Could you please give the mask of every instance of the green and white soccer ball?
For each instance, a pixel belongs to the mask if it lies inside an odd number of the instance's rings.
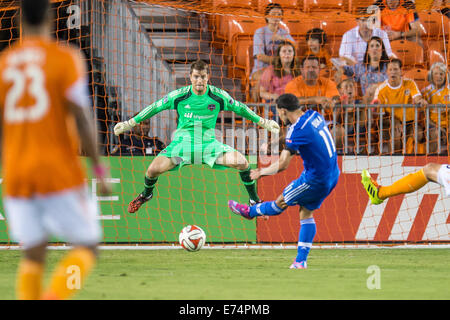
[[[186,250],[192,252],[200,250],[204,246],[206,239],[206,235],[202,228],[198,226],[194,225],[188,225],[182,229],[179,235],[179,242],[182,247]]]

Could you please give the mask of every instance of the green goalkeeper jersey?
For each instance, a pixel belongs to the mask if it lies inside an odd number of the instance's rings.
[[[133,118],[138,123],[147,119],[164,110],[176,110],[178,117],[178,121],[177,130],[173,138],[174,140],[182,135],[190,135],[194,142],[206,142],[215,139],[215,129],[218,116],[221,111],[232,111],[239,115],[256,123],[261,119],[258,115],[241,102],[235,100],[225,91],[208,84],[206,92],[202,95],[196,95],[192,90],[192,86],[183,87],[173,91],[161,99],[148,106]]]

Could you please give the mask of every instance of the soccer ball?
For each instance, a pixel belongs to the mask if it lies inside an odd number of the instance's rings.
[[[198,226],[194,225],[188,225],[182,229],[179,235],[179,242],[182,247],[186,250],[191,252],[200,250],[203,246],[205,244],[206,236],[205,232]]]

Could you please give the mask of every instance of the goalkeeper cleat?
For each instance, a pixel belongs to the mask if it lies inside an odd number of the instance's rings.
[[[306,261],[302,261],[300,262],[295,261],[291,264],[290,269],[307,269],[307,265]]]
[[[239,204],[238,202],[231,200],[229,200],[228,205],[231,211],[236,214],[241,216],[249,220],[253,219],[253,217],[250,217],[249,212],[250,212],[250,208],[248,205],[244,204]]]
[[[145,198],[142,194],[139,194],[134,200],[129,203],[128,210],[129,213],[134,213],[139,210],[139,209],[143,204],[153,198],[153,192],[149,197]]]
[[[361,174],[362,178],[361,183],[362,183],[364,188],[369,196],[372,204],[377,204],[375,205],[381,204],[384,200],[380,199],[378,196],[378,190],[379,186],[376,181],[372,179],[368,171],[367,170],[363,170]]]

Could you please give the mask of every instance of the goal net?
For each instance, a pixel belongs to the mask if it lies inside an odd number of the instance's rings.
[[[255,57],[255,32],[268,24],[267,6],[277,2],[282,8],[280,27],[290,36],[298,59],[310,54],[307,37],[321,29],[327,35],[322,50],[327,52],[320,75],[321,79],[336,82],[336,73],[340,66],[341,46],[346,32],[358,26],[359,8],[366,8],[365,20],[369,28],[382,27],[379,7],[372,6],[374,1],[340,0],[199,0],[183,1],[68,0],[52,2],[54,17],[54,35],[59,42],[72,44],[83,52],[88,71],[90,92],[100,138],[101,153],[111,169],[112,196],[97,196],[95,179],[89,178],[89,186],[102,207],[100,219],[106,244],[177,244],[179,231],[186,225],[194,224],[204,228],[210,245],[273,245],[297,243],[300,224],[298,207],[291,207],[281,214],[267,220],[260,218],[250,221],[241,218],[228,211],[227,202],[232,199],[247,204],[248,195],[236,169],[217,170],[201,164],[186,166],[159,176],[153,198],[134,214],[127,213],[128,204],[144,189],[144,176],[150,163],[170,142],[177,125],[177,113],[172,110],[161,112],[127,134],[116,137],[112,130],[116,123],[131,118],[144,108],[176,89],[190,84],[189,76],[190,64],[200,58],[210,65],[210,84],[225,90],[235,99],[244,102],[259,115],[279,121],[273,102],[261,96],[261,90],[271,91],[277,84],[267,77],[259,81],[254,77]],[[439,185],[430,183],[418,192],[393,198],[378,206],[372,206],[360,182],[362,169],[368,169],[384,186],[430,162],[449,163],[449,134],[447,120],[449,110],[446,105],[430,103],[430,107],[412,112],[413,120],[406,121],[406,111],[411,105],[394,105],[392,109],[403,111],[404,129],[412,127],[413,134],[392,139],[394,118],[386,123],[382,120],[383,108],[362,103],[361,85],[355,75],[341,77],[351,79],[359,102],[341,100],[341,107],[328,111],[313,105],[326,114],[338,149],[341,174],[337,187],[314,214],[318,231],[314,243],[362,244],[435,243],[449,242],[450,200]],[[447,67],[448,55],[449,20],[445,1],[416,1],[415,13],[420,31],[416,42],[405,38],[389,41],[393,54],[402,60],[404,76],[414,80],[420,91],[429,85],[428,72],[433,63],[440,62]],[[283,127],[280,136],[271,134],[232,112],[220,112],[216,127],[216,138],[244,154],[253,168],[276,162],[283,147]],[[285,172],[257,180],[259,198],[267,201],[275,200],[289,183],[298,177],[303,170],[302,159],[297,155]],[[0,6],[0,49],[4,50],[20,37],[17,1],[1,1]],[[8,232],[8,222],[0,205],[0,243],[13,244]],[[418,124],[430,128],[432,123],[437,130],[424,130],[421,137],[418,131]],[[302,76],[300,67],[295,75]],[[339,130],[345,133],[338,138]]]

